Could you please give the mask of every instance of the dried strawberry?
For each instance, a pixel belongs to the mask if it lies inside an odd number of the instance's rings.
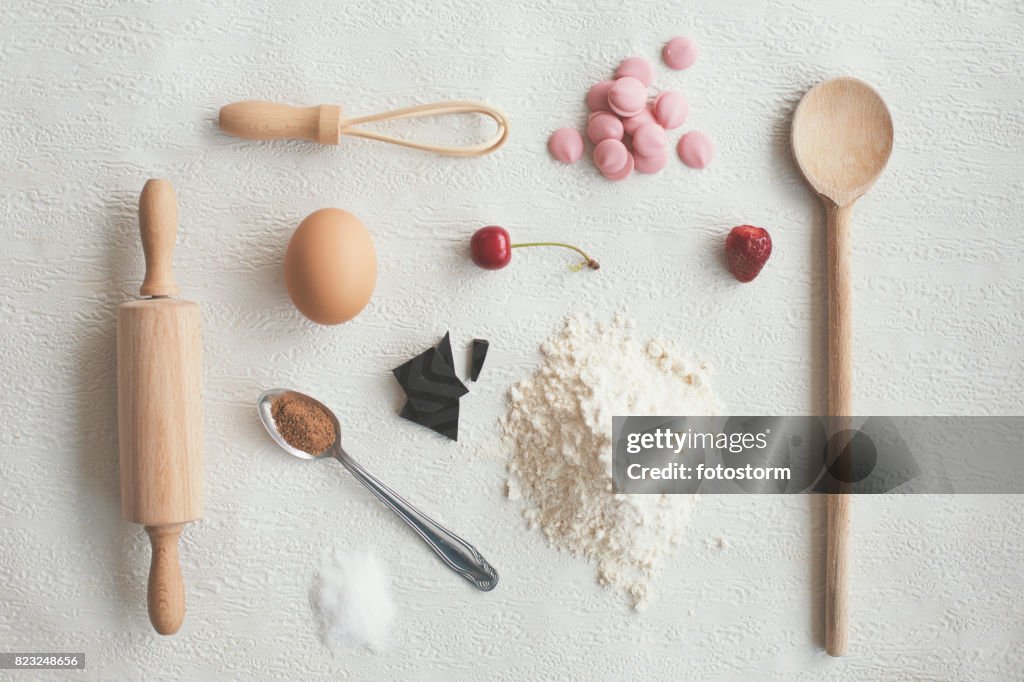
[[[727,238],[725,245],[730,270],[739,282],[749,282],[757,276],[772,253],[772,243],[769,233],[763,228],[750,225],[742,225],[732,228]]]

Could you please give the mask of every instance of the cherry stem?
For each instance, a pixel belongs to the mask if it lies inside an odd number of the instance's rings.
[[[584,262],[579,264],[573,268],[573,271],[588,267],[597,271],[600,267],[599,263],[578,247],[566,243],[558,242],[532,242],[524,243],[512,244],[510,248],[517,248],[543,246],[552,246],[570,249],[578,253],[584,258]]]

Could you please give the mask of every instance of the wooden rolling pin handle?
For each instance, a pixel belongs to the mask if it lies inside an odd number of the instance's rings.
[[[178,224],[178,205],[175,192],[170,182],[162,179],[149,179],[145,185],[140,196],[139,205],[139,221],[141,238],[146,264],[146,273],[140,292],[142,296],[159,297],[177,296],[178,288],[174,279],[172,264]]]
[[[157,526],[144,526],[152,545],[152,556],[147,595],[148,609],[151,622],[157,632],[163,635],[173,635],[180,629],[185,615],[185,592],[178,551],[178,541],[184,524],[170,524]]]
[[[828,354],[829,390],[828,398],[829,436],[851,428],[852,394],[851,239],[850,228],[852,205],[838,206],[831,202],[826,202],[827,223],[828,293]],[[838,491],[828,495],[827,508],[826,579],[826,651],[830,656],[844,656],[848,647],[848,580],[850,513],[851,497],[845,484]],[[836,440],[829,442],[841,452],[843,445]],[[835,453],[829,453],[829,462],[834,461]]]
[[[285,139],[303,139],[327,145],[336,145],[340,143],[341,133],[341,107],[336,105],[323,105],[307,107],[298,107],[276,103],[250,100],[230,104],[221,108],[219,115],[219,126],[224,132],[237,137],[260,140]]]

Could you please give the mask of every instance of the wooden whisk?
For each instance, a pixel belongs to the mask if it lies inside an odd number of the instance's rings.
[[[507,119],[501,111],[486,104],[469,101],[452,101],[419,105],[360,117],[343,118],[341,106],[329,104],[305,107],[250,100],[226,105],[219,112],[219,126],[224,132],[237,137],[262,140],[279,139],[303,139],[327,145],[337,145],[345,135],[365,138],[448,156],[471,157],[486,155],[501,147],[508,137],[509,127]],[[362,129],[362,125],[384,121],[453,114],[479,114],[491,118],[497,125],[497,131],[491,139],[477,144],[462,146],[450,146],[417,142]]]

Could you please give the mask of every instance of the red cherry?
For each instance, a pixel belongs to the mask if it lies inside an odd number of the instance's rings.
[[[551,246],[569,249],[583,257],[583,261],[571,267],[574,272],[586,267],[596,270],[600,268],[599,263],[577,247],[572,245],[560,242],[536,242],[512,244],[508,231],[501,227],[492,225],[481,228],[474,233],[471,239],[471,255],[475,264],[484,269],[495,270],[503,268],[508,265],[511,259],[512,249],[541,246]]]
[[[471,239],[471,255],[475,264],[484,269],[495,270],[503,268],[510,263],[512,252],[511,238],[508,231],[501,227],[492,225],[481,228],[474,233]]]

